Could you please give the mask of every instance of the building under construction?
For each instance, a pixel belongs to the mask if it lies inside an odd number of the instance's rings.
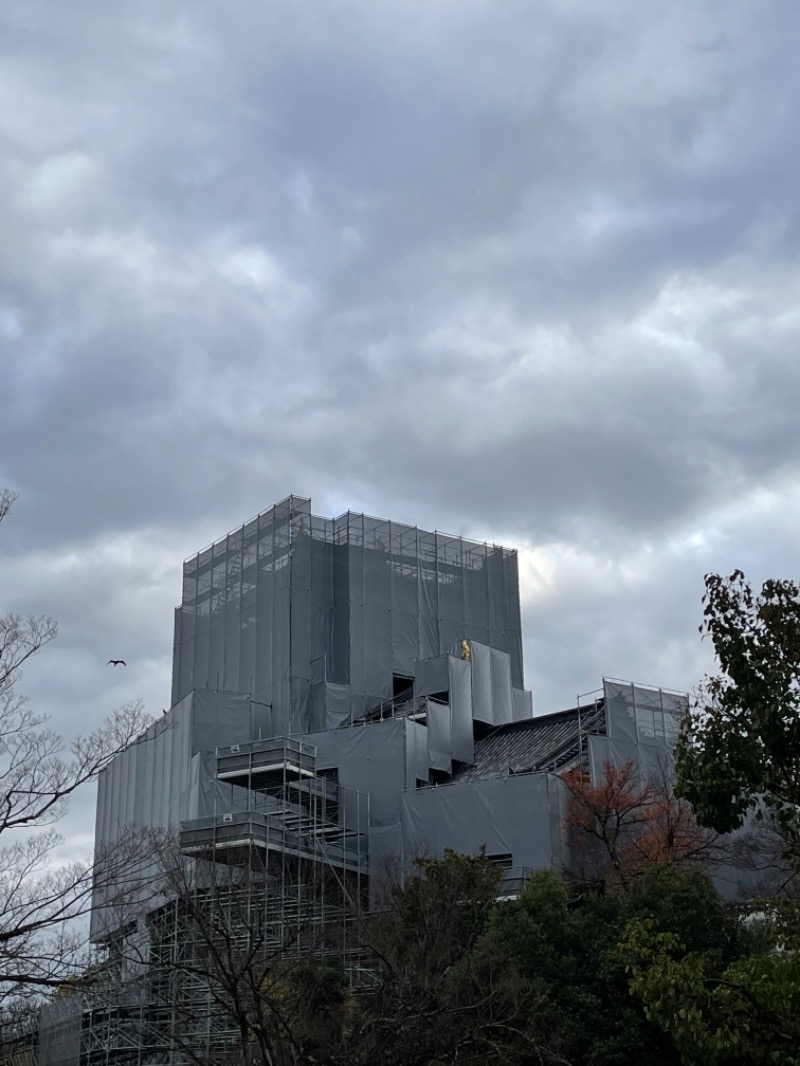
[[[369,980],[369,961],[361,956],[350,925],[369,906],[389,868],[401,871],[419,854],[485,853],[503,869],[502,893],[513,896],[536,868],[564,865],[563,788],[558,773],[581,764],[595,779],[607,760],[660,765],[674,742],[685,696],[611,680],[570,710],[534,717],[531,694],[524,689],[517,558],[515,551],[351,513],[332,519],[315,516],[308,498],[289,497],[185,562],[175,628],[171,709],[100,776],[95,840],[98,852],[123,846],[133,827],[175,842],[171,858],[135,884],[97,890],[91,936],[104,955],[105,978],[43,1009],[35,1052],[41,1065],[183,1062],[180,1040],[202,1050],[211,1062],[230,1045],[231,1031],[202,969],[190,962],[201,957],[199,923],[187,920],[187,908],[200,902],[246,940],[258,934],[271,958],[334,957],[355,986]]]

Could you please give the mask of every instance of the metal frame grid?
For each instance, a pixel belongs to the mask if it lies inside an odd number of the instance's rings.
[[[245,946],[256,928],[266,960],[336,960],[354,984],[369,979],[368,966],[358,946],[358,925],[367,894],[369,799],[316,772],[316,748],[291,739],[242,745],[217,751],[217,776],[235,797],[226,813],[184,824],[180,837],[181,852],[190,857],[198,874],[192,897],[193,914],[206,905],[225,918]],[[203,977],[197,963],[204,949],[204,939],[182,901],[175,897],[142,918],[147,940],[146,961],[132,977],[125,961],[125,935],[107,945],[102,977],[84,988],[78,1012],[72,996],[72,1043],[79,1025],[80,1057],[40,1058],[37,1066],[141,1066],[184,1062],[180,1048],[189,1044],[210,1063],[228,1060],[240,1033],[215,1004],[209,979]]]

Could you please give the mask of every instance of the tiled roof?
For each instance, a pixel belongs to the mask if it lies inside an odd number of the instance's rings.
[[[473,765],[459,767],[453,775],[453,780],[471,780],[562,768],[578,755],[579,735],[589,733],[605,733],[605,716],[601,700],[596,706],[580,708],[580,728],[577,708],[499,727],[475,742]]]

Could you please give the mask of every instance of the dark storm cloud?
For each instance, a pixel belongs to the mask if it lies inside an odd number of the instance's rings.
[[[319,512],[355,509],[520,545],[547,577],[525,579],[528,670],[544,711],[607,671],[680,686],[692,684],[707,662],[694,639],[702,571],[744,558],[759,572],[797,566],[791,538],[798,464],[798,144],[794,128],[800,93],[795,53],[800,15],[794,3],[681,2],[656,12],[639,4],[485,2],[256,4],[136,0],[116,8],[96,0],[9,0],[0,23],[0,479],[23,492],[2,537],[5,608],[42,609],[62,618],[60,647],[25,679],[38,703],[96,720],[109,703],[142,693],[157,712],[168,689],[170,611],[179,594],[180,559],[291,491],[312,495]],[[138,664],[124,679],[105,675],[106,642]]]

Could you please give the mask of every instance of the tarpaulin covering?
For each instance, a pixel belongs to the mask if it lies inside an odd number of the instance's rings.
[[[425,701],[428,736],[428,747],[430,766],[434,769],[450,773],[452,769],[452,762],[451,710],[448,703],[440,703],[429,699]]]
[[[39,1008],[39,1022],[37,1051],[35,1060],[24,1058],[19,1061],[37,1061],[38,1066],[79,1066],[81,1054],[81,1040],[84,1005],[84,996],[73,992],[61,991],[59,995],[53,997]]]
[[[472,761],[474,752],[472,691],[471,682],[471,662],[449,656],[448,660],[449,694],[451,714],[451,752],[454,759],[467,763]]]
[[[497,726],[511,723],[514,719],[513,712],[512,683],[510,656],[499,649],[482,645],[476,642],[471,642],[473,716],[476,721]]]
[[[551,864],[555,869],[564,870],[567,864],[567,838],[565,830],[565,819],[567,811],[568,793],[560,777],[555,774],[547,774],[548,815],[549,819],[551,851]]]
[[[338,782],[345,787],[371,796],[371,820],[374,825],[384,825],[400,821],[400,796],[405,785],[405,770],[406,722],[401,719],[393,719],[380,723],[373,723],[367,726],[328,731],[316,734],[310,739],[317,748],[317,769],[338,768]]]
[[[588,742],[590,775],[593,783],[598,784],[603,780],[606,763],[621,768],[629,759],[635,765],[637,773],[644,779],[658,783],[662,782],[669,783],[674,780],[674,756],[672,750],[665,744],[644,743],[601,736],[588,736]]]
[[[529,709],[529,697],[513,690],[522,684],[522,654],[516,555],[509,550],[349,512],[333,520],[311,515],[310,500],[291,496],[184,563],[182,601],[176,613],[172,709],[153,729],[148,739],[125,752],[101,775],[97,816],[97,845],[113,844],[128,825],[171,827],[246,808],[251,799],[240,786],[215,780],[214,749],[289,736],[308,736],[319,752],[319,769],[337,769],[341,786],[370,797],[372,831],[399,842],[402,793],[473,760],[473,721],[500,727]],[[415,696],[427,701],[404,711],[400,702],[413,678]],[[385,714],[414,713],[420,721],[399,718],[359,725],[364,718],[382,718]],[[463,640],[471,641],[473,661],[464,658]]]
[[[240,693],[202,691],[190,693],[150,727],[142,737],[114,759],[98,778],[95,840],[97,853],[120,843],[131,828],[178,829],[181,822],[224,810],[231,791],[215,780],[215,749],[257,738],[262,727],[265,709]],[[99,927],[93,915],[91,935],[96,935]],[[94,902],[99,906],[102,901],[98,896]]]
[[[394,883],[400,868],[402,859],[402,830],[400,820],[390,825],[371,828],[369,838],[369,855],[370,899],[372,903],[380,899],[388,884]]]
[[[351,699],[350,720],[394,697],[394,675],[414,677],[416,660],[456,653],[463,639],[472,639],[505,653],[514,686],[522,685],[522,654],[516,557],[513,551],[349,512],[334,520],[311,515],[309,499],[290,497],[185,562],[182,603],[176,614],[173,671],[173,704],[193,690],[238,691],[271,708],[274,735],[296,734],[342,721],[340,701],[332,699],[330,718],[319,685],[326,682],[346,686]],[[504,705],[498,709],[496,722],[511,720]],[[496,670],[506,669],[497,659]]]
[[[414,670],[415,682],[414,687],[416,695],[422,697],[448,692],[450,687],[449,656],[442,655],[431,658],[417,660],[414,664]]]
[[[247,742],[251,739],[252,727],[251,719],[252,705],[248,695],[240,693],[215,692],[200,690],[191,694],[191,751],[212,750],[218,747]]]
[[[661,747],[665,744],[674,744],[679,729],[680,721],[688,706],[687,697],[683,694],[669,692],[661,689],[604,679],[603,685],[608,738]]]
[[[509,654],[496,648],[490,648],[492,705],[493,719],[495,725],[504,725],[513,722],[512,701],[512,684]]]
[[[512,715],[514,721],[521,721],[529,719],[533,716],[532,700],[532,693],[528,690],[524,690],[512,688]]]
[[[445,770],[443,755],[462,762],[471,762],[473,754],[473,720],[489,725],[497,726],[532,717],[531,693],[512,688],[509,654],[472,641],[469,645],[470,659],[446,655],[419,661],[415,664],[415,692],[418,697],[435,696],[449,700],[448,716],[434,704],[428,714],[428,723],[431,730],[430,749],[435,758],[431,765]]]
[[[495,724],[492,706],[492,688],[491,649],[487,646],[473,642],[471,646],[472,686],[472,710],[474,720],[480,722],[491,725]]]
[[[428,739],[429,735],[427,726],[406,719],[405,724],[405,767],[404,784],[406,788],[414,788],[421,783],[426,783],[429,779],[429,773],[430,763],[428,749]]]
[[[531,774],[501,779],[490,779],[408,791],[403,794],[403,854],[406,861],[418,854],[442,855],[447,847],[468,854],[477,854],[483,846],[489,856],[511,856],[514,865],[523,865],[535,869],[551,865],[553,850],[551,838],[552,818],[548,774]]]

